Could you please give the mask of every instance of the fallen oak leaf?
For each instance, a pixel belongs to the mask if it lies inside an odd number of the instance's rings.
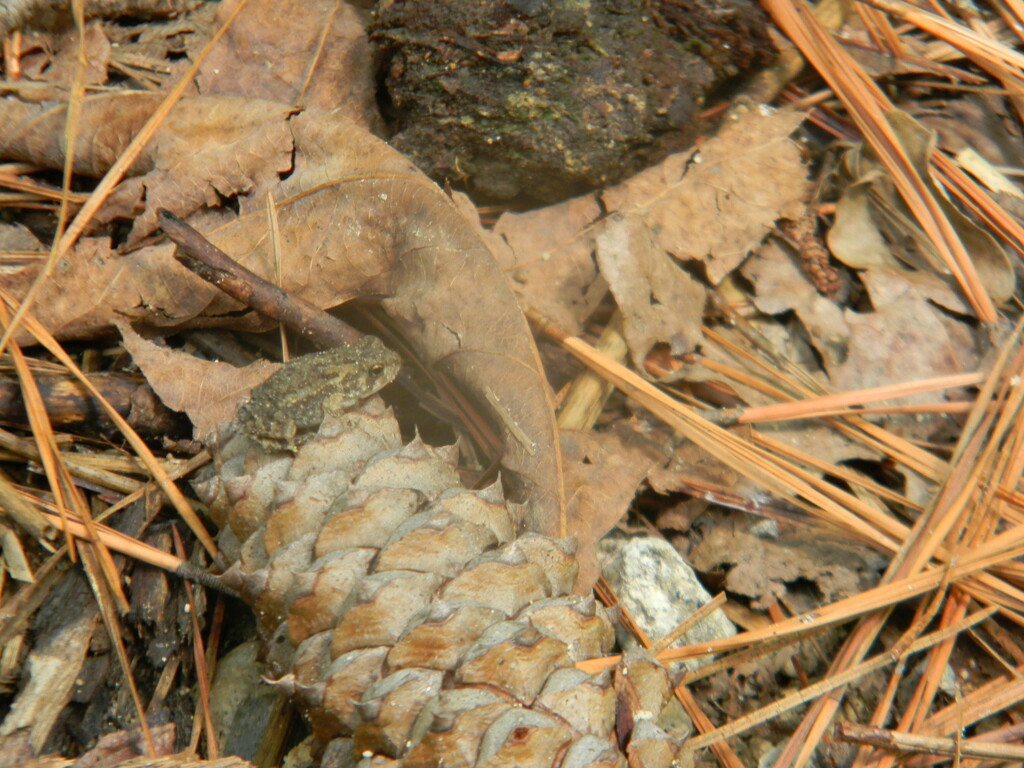
[[[576,336],[607,290],[607,284],[595,264],[596,241],[614,214],[637,216],[651,232],[659,248],[679,261],[701,264],[713,285],[721,282],[771,230],[776,218],[797,216],[807,183],[799,147],[789,137],[804,119],[800,112],[761,107],[734,114],[716,135],[692,150],[671,155],[660,163],[609,189],[525,214],[504,213],[493,229],[511,245],[513,262],[506,265],[522,302]]]
[[[566,489],[570,531],[580,543],[578,554],[580,571],[574,592],[588,595],[601,573],[596,558],[596,543],[625,515],[635,498],[637,489],[651,470],[665,461],[665,455],[653,441],[626,425],[619,424],[619,428],[603,432],[561,431],[561,442],[565,463]]]
[[[566,533],[561,484],[561,461],[551,396],[533,339],[505,278],[482,241],[450,199],[405,159],[378,139],[344,119],[314,111],[291,115],[282,106],[268,103],[266,108],[290,134],[295,155],[291,174],[280,180],[273,154],[257,176],[272,183],[237,196],[239,215],[223,208],[191,218],[214,244],[256,273],[271,281],[276,271],[264,208],[268,190],[276,202],[284,262],[281,288],[325,309],[357,296],[379,294],[400,335],[415,349],[423,365],[455,378],[504,436],[503,478],[516,499],[528,504],[527,527],[544,533]],[[114,254],[104,239],[81,242],[43,290],[38,302],[44,322],[67,336],[94,335],[124,319],[142,331],[216,325],[253,329],[270,325],[254,313],[239,313],[239,306],[182,269],[172,258],[169,245],[150,246],[124,257]],[[248,115],[261,105],[240,100],[196,97],[181,102],[199,127],[204,113],[217,125],[232,105]],[[35,273],[31,267],[3,280],[10,289],[23,291]]]
[[[169,114],[130,171],[97,216],[98,223],[120,218],[134,219],[127,244],[134,245],[157,229],[156,211],[166,207],[183,218],[204,207],[213,209],[225,198],[269,187],[291,168],[292,144],[285,119],[291,111],[288,106],[233,97],[182,99]],[[128,92],[87,98],[83,104],[74,168],[75,175],[102,176],[163,99],[163,95]],[[0,107],[0,156],[58,169],[63,166],[66,105],[38,105],[6,100]]]

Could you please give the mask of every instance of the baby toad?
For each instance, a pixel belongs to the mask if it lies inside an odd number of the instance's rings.
[[[400,357],[388,348],[376,337],[364,335],[357,343],[299,357],[291,361],[252,391],[250,400],[239,408],[238,417],[243,431],[268,449],[294,452],[320,425],[326,414],[337,414],[377,392],[395,379],[400,367]]]

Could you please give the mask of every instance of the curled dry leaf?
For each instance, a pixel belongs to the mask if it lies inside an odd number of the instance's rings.
[[[561,463],[550,394],[533,339],[505,278],[482,241],[448,197],[400,155],[361,128],[341,118],[313,111],[291,116],[281,105],[224,98],[186,98],[177,108],[193,136],[216,135],[222,125],[253,125],[251,132],[236,129],[227,138],[274,137],[274,141],[252,139],[267,153],[254,159],[252,149],[224,147],[222,157],[253,182],[248,194],[238,195],[239,216],[222,209],[192,219],[215,244],[250,269],[273,282],[275,271],[265,208],[266,190],[277,202],[282,248],[281,288],[325,309],[336,306],[355,296],[384,295],[384,308],[424,363],[455,378],[491,418],[505,439],[504,476],[516,498],[530,499],[529,528],[556,532],[562,525]],[[66,336],[91,335],[111,327],[117,318],[154,329],[216,324],[253,328],[267,325],[251,312],[240,317],[238,305],[184,271],[173,259],[171,246],[151,246],[124,257],[113,253],[106,239],[84,239],[45,287],[36,305],[40,319]],[[34,122],[31,112],[6,112],[0,105],[0,139],[9,145],[12,136],[25,136]],[[112,104],[97,100],[86,103],[113,121],[102,133],[108,150],[125,145],[131,133],[128,125],[112,120]],[[34,277],[34,267],[3,279],[4,287],[20,295]],[[127,96],[117,98],[118,108],[141,114],[153,101],[144,95],[137,104]],[[89,167],[99,173],[116,152],[93,153]],[[192,154],[196,150],[169,138],[166,153]],[[28,140],[17,144],[19,156],[37,163]],[[287,178],[278,179],[281,157],[295,157]],[[239,168],[238,158],[249,158],[253,167]],[[177,163],[168,161],[163,166],[171,173]],[[50,147],[50,163],[60,159]]]
[[[974,370],[980,362],[977,351],[983,344],[970,327],[937,308],[935,304],[961,314],[970,313],[967,304],[946,277],[930,269],[910,269],[894,255],[895,245],[888,244],[879,229],[876,217],[882,216],[880,191],[876,171],[848,187],[837,205],[835,221],[828,237],[829,246],[836,258],[856,269],[876,311],[869,313],[844,312],[845,322],[849,330],[841,358],[827,367],[836,389],[861,389],[891,383]],[[995,281],[988,289],[1013,290],[1012,270],[999,277],[998,263],[1005,262],[1005,255],[992,238],[968,222],[968,226],[985,242],[972,252],[980,273]],[[911,434],[927,435],[928,424],[935,422],[907,417],[899,420]],[[903,402],[933,402],[941,395],[924,393]],[[923,130],[907,127],[907,132],[920,136]],[[930,152],[929,141],[918,142]]]
[[[795,217],[807,182],[798,147],[789,137],[803,119],[802,113],[758,108],[730,117],[717,134],[693,150],[677,154],[607,190],[534,212],[502,215],[494,230],[506,238],[514,253],[514,263],[509,266],[513,280],[524,301],[575,335],[602,297],[606,286],[594,263],[596,239],[609,224],[606,213],[636,216],[650,232],[660,250],[678,260],[702,263],[711,282],[717,284],[739,264],[772,227],[777,217]]]
[[[872,186],[877,176],[873,174],[864,180],[850,185],[844,192],[837,205],[833,224],[828,233],[828,245],[834,257],[851,268],[868,271],[882,278],[889,278],[899,284],[911,284],[915,291],[944,307],[961,314],[969,314],[970,310],[963,298],[950,283],[932,270],[910,269],[893,255],[893,247],[887,243],[872,216]]]
[[[122,345],[142,371],[150,385],[168,407],[187,414],[194,427],[194,436],[203,441],[220,424],[233,418],[239,401],[252,389],[280,368],[279,364],[261,359],[241,369],[226,363],[202,360],[179,350],[156,344],[144,338],[122,322],[117,326],[122,336]]]
[[[807,332],[809,340],[821,357],[826,370],[841,364],[846,356],[850,333],[842,308],[837,303],[822,295],[799,269],[790,254],[777,242],[769,242],[744,264],[742,273],[755,287],[754,305],[761,311],[771,315],[780,315],[788,311],[794,311]]]
[[[818,294],[786,253],[777,245],[772,243],[746,264],[743,271],[756,289],[755,305],[764,312],[778,314],[792,309],[805,327],[809,341],[819,353],[833,391],[849,391],[974,370],[979,363],[978,342],[969,326],[935,307],[936,296],[956,298],[945,283],[932,272],[907,270],[889,256],[859,274],[875,310],[863,313],[841,308]],[[925,438],[944,420],[942,415],[894,414],[887,417],[888,428],[896,433]],[[946,395],[937,391],[900,399],[899,403],[924,403],[942,401]]]
[[[226,97],[213,99],[184,99],[174,108],[133,167],[130,177],[120,184],[99,215],[99,219],[130,218],[134,221],[128,244],[136,243],[157,229],[156,211],[165,207],[183,218],[204,207],[215,208],[224,198],[268,188],[291,167],[291,141],[285,119],[290,111],[287,106]],[[160,94],[121,93],[90,98],[84,102],[75,155],[74,174],[94,177],[103,175],[164,98]],[[63,165],[66,105],[37,105],[7,100],[0,108],[0,156],[58,169]]]
[[[596,255],[598,264],[623,315],[623,330],[635,365],[641,369],[648,352],[658,341],[670,344],[674,352],[680,354],[690,350],[702,339],[701,326],[705,300],[705,289],[684,271],[658,245],[654,235],[638,215],[611,216],[596,239]]]
[[[994,302],[1003,304],[1013,295],[1015,280],[1013,269],[1006,252],[989,233],[980,228],[950,203],[945,194],[932,179],[929,162],[936,144],[936,132],[925,128],[902,110],[891,110],[886,116],[914,167],[942,208],[970,256],[982,285]],[[871,196],[873,220],[895,242],[908,235],[917,247],[900,249],[899,257],[919,269],[928,269],[951,281],[949,267],[939,258],[927,237],[913,222],[913,218],[885,174],[881,172],[881,164],[862,146],[845,159],[855,181],[870,184],[875,195]]]

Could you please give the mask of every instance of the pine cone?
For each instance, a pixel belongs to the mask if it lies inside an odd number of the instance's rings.
[[[617,669],[591,677],[575,668],[577,661],[610,654],[615,636],[605,610],[591,598],[571,594],[577,571],[573,542],[522,532],[520,514],[504,501],[499,485],[476,491],[462,487],[454,465],[455,449],[430,447],[418,439],[403,445],[396,420],[377,397],[337,417],[327,416],[318,433],[293,454],[269,451],[230,423],[213,442],[214,472],[198,487],[220,529],[219,544],[231,567],[225,577],[255,610],[276,681],[302,705],[320,742],[346,737],[366,765],[437,766],[625,766],[669,766],[679,744],[662,729],[677,709],[665,669],[647,659],[635,658]]]

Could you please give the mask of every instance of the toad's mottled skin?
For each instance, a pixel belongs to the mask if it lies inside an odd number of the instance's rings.
[[[326,414],[335,415],[375,393],[395,379],[400,367],[400,358],[375,337],[365,336],[355,344],[300,357],[290,362],[253,390],[249,401],[240,407],[238,415],[243,431],[269,449],[294,452],[320,424]]]

